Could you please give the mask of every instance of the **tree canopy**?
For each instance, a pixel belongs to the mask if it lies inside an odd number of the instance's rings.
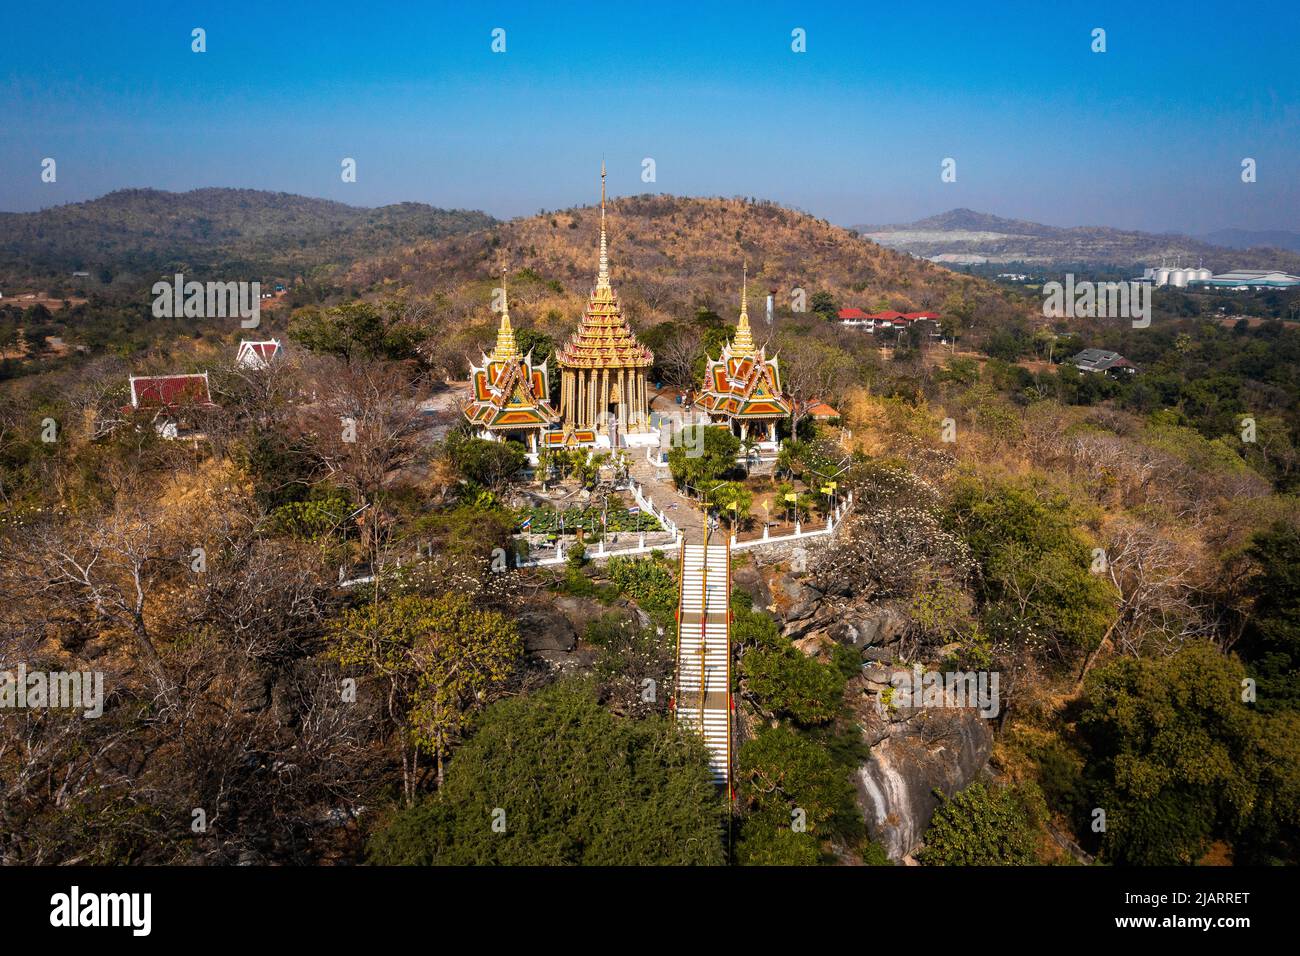
[[[370,842],[369,859],[379,864],[522,865],[713,865],[723,863],[723,808],[709,775],[703,743],[682,734],[670,719],[652,716],[637,721],[615,717],[597,703],[591,687],[580,681],[566,681],[527,697],[501,701],[487,711],[475,736],[458,750],[442,790],[413,808],[399,812]]]

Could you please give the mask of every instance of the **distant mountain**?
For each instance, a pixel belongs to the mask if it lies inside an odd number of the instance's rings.
[[[1101,227],[1056,227],[1027,221],[1007,219],[966,209],[957,209],[908,224],[854,227],[864,236],[885,246],[939,262],[951,264],[1020,263],[1050,267],[1073,264],[1130,268],[1159,264],[1163,261],[1203,264],[1217,272],[1239,269],[1275,268],[1293,272],[1300,270],[1300,246],[1280,246],[1276,248],[1249,248],[1195,238],[1174,234],[1158,234]],[[1295,236],[1289,233],[1241,234],[1280,237]]]
[[[290,194],[242,189],[208,188],[182,193],[140,189],[117,191],[91,201],[58,206],[32,213],[0,213],[0,280],[7,286],[50,279],[67,279],[72,271],[89,271],[91,285],[101,286],[103,275],[121,283],[151,281],[159,272],[184,271],[199,277],[289,276],[329,267],[345,267],[359,258],[417,242],[488,227],[496,221],[482,212],[441,209],[413,202],[370,209]]]
[[[1224,229],[1199,236],[1205,241],[1217,245],[1237,249],[1246,249],[1258,247],[1268,247],[1300,251],[1300,233],[1284,230],[1254,231],[1234,229]]]

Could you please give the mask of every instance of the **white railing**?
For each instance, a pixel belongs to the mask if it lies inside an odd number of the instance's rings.
[[[639,533],[638,546],[613,550],[606,549],[604,540],[599,541],[595,547],[585,546],[584,553],[586,560],[603,560],[611,557],[644,555],[652,552],[674,550],[678,549],[680,542],[680,532],[674,531],[674,537],[667,542],[646,543],[646,533]],[[553,553],[546,557],[521,559],[517,566],[522,568],[562,565],[566,560],[563,542],[557,542]]]
[[[659,521],[662,527],[675,535],[679,532],[676,524],[660,509],[655,506],[652,499],[644,495],[641,483],[635,479],[629,478],[629,485],[639,507],[648,512]]]
[[[853,496],[850,490],[842,504],[838,505],[827,517],[825,525],[811,530],[803,530],[801,523],[797,522],[793,533],[782,535],[770,535],[766,524],[761,538],[738,541],[735,535],[731,536],[730,543],[733,550],[783,544],[804,539],[832,534],[837,530],[852,507]],[[646,533],[640,533],[637,547],[614,550],[607,550],[603,538],[594,548],[587,546],[584,550],[585,560],[603,560],[610,557],[643,555],[656,551],[664,551],[678,548],[682,534],[668,518],[653,507],[651,499],[646,498],[644,505],[668,527],[674,536],[671,541],[646,544]],[[557,542],[553,554],[546,557],[521,559],[518,567],[556,566],[566,561],[563,542]],[[639,483],[632,482],[634,493],[641,502]]]
[[[771,536],[765,523],[761,538],[739,541],[733,533],[730,541],[732,549],[741,549],[786,543],[802,539],[833,534],[847,515],[852,506],[853,497],[851,490],[847,494],[844,502],[836,507],[827,517],[825,525],[811,530],[803,530],[802,524],[796,520],[795,532],[783,535]]]

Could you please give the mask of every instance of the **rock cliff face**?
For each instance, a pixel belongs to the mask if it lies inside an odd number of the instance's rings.
[[[992,746],[991,723],[972,710],[919,709],[906,719],[881,719],[869,733],[873,736],[870,760],[858,770],[859,797],[869,829],[893,861],[904,861],[919,848],[922,836],[940,802],[936,789],[949,796],[968,785],[987,764]]]
[[[865,740],[871,747],[871,757],[859,770],[857,784],[862,812],[874,839],[884,847],[892,860],[905,862],[920,846],[922,837],[939,802],[936,789],[949,796],[972,782],[987,764],[992,748],[992,726],[976,710],[953,707],[888,707],[894,672],[925,662],[928,655],[941,660],[947,647],[929,654],[910,637],[910,621],[904,609],[886,602],[876,603],[862,596],[822,594],[801,577],[787,573],[776,578],[771,585],[776,611],[783,624],[782,633],[806,654],[818,654],[835,642],[858,649],[864,662],[861,677],[850,682],[849,689]]]

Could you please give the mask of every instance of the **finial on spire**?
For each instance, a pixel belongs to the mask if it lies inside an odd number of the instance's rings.
[[[504,319],[508,321],[509,316],[508,309],[508,288],[507,286],[508,272],[506,264],[503,257],[501,266],[502,282],[502,314]]]
[[[754,343],[747,310],[747,261],[743,267],[742,290],[742,297],[740,314],[736,334],[731,344],[733,354],[752,354],[754,350]]]
[[[609,288],[607,245],[605,219],[606,179],[606,169],[604,160],[602,158],[601,173],[600,239],[599,266],[597,285],[598,289]]]
[[[502,296],[501,319],[496,344],[493,351],[492,360],[499,362],[509,362],[519,359],[518,350],[510,320],[508,308],[507,269],[503,258],[501,269],[502,273],[502,285],[501,290]]]

